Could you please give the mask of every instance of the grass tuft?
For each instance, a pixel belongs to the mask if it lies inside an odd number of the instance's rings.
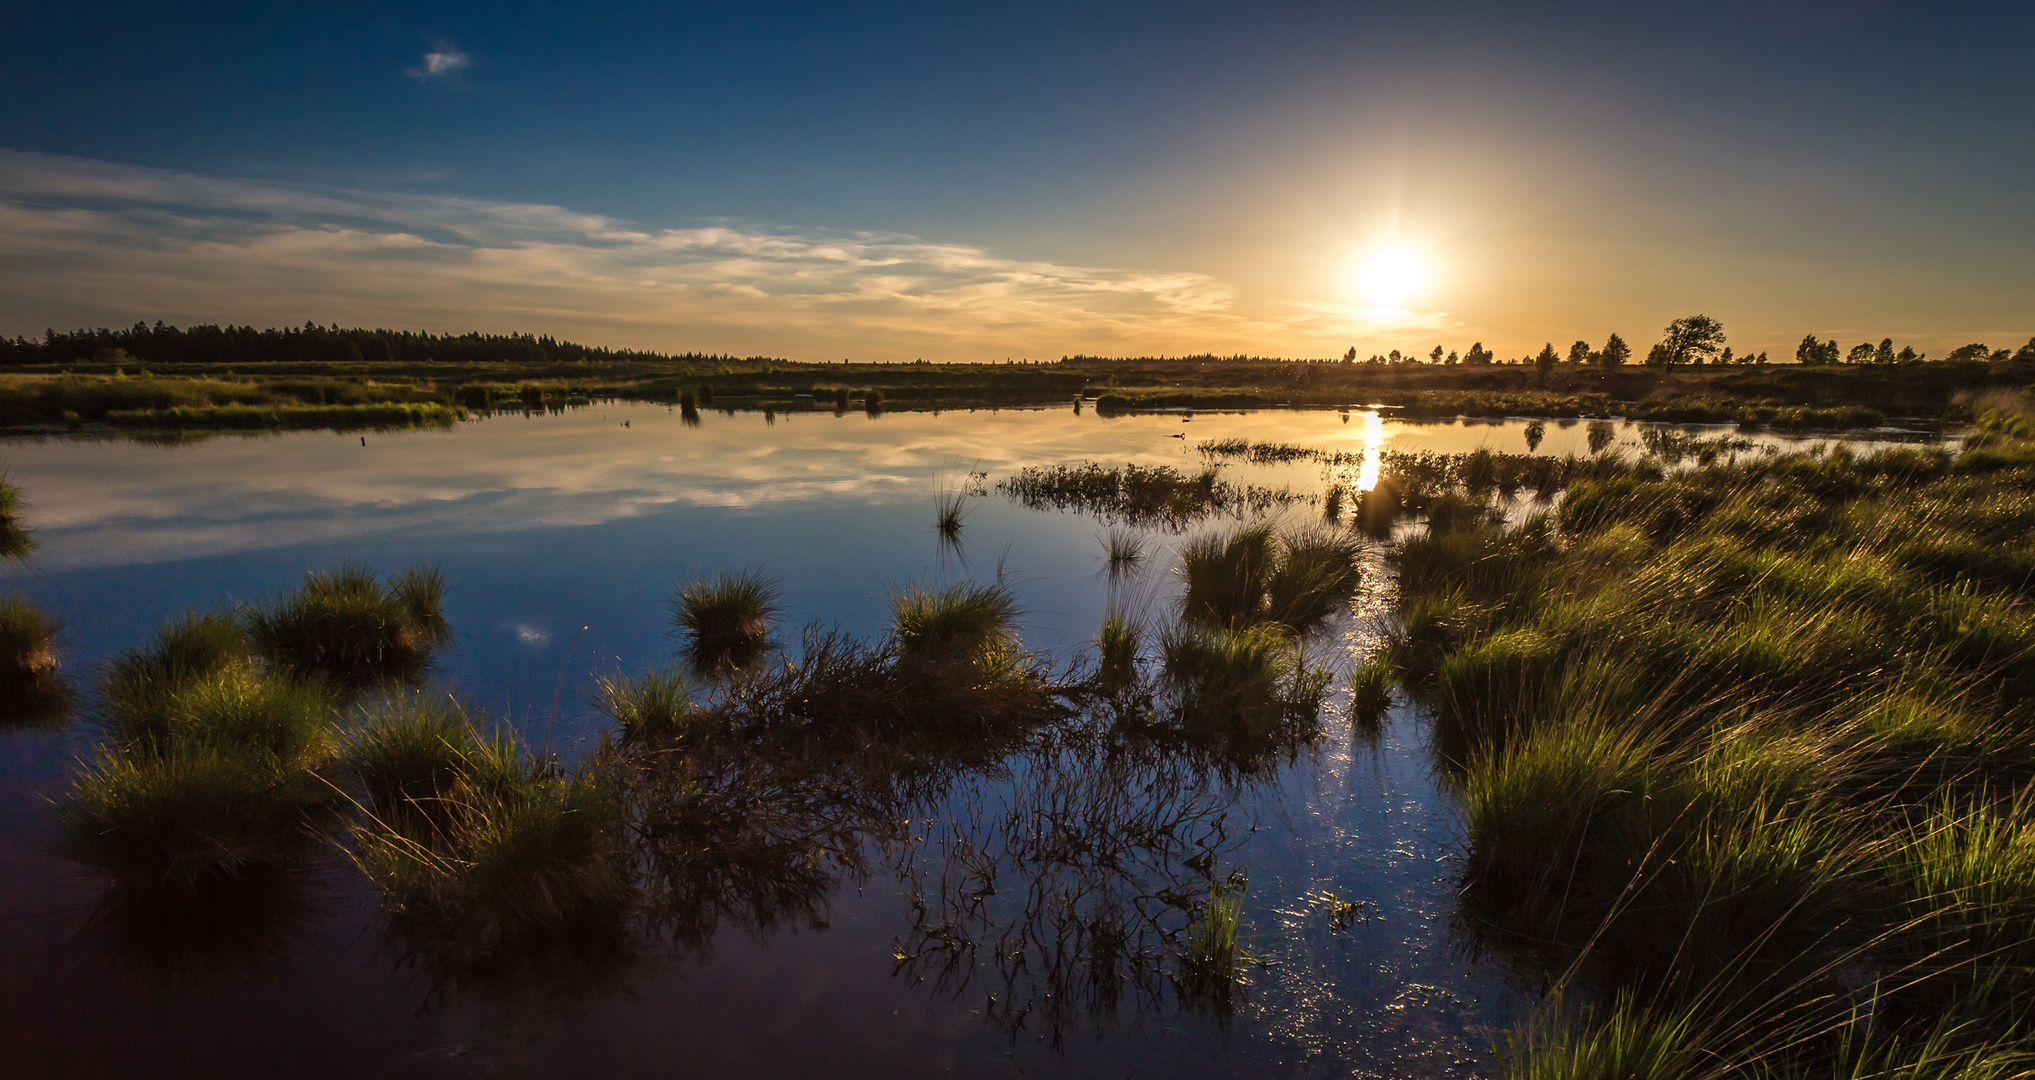
[[[1141,565],[1145,557],[1143,536],[1135,530],[1121,526],[1113,526],[1106,531],[1102,538],[1108,573],[1113,579],[1123,577]]]
[[[634,680],[617,675],[597,679],[594,695],[596,707],[616,722],[624,747],[682,745],[691,735],[713,722],[712,713],[695,703],[696,686],[682,672],[651,669]]]
[[[1328,620],[1356,591],[1361,579],[1361,543],[1356,536],[1339,529],[1321,528],[1280,536],[1278,563],[1266,582],[1266,618],[1297,633],[1305,633]]]
[[[511,734],[481,737],[462,708],[410,701],[395,703],[370,725],[350,758],[354,779],[370,794],[354,830],[354,859],[381,890],[402,935],[420,943],[442,964],[461,969],[489,962],[507,947],[567,930],[584,915],[621,910],[631,895],[624,841],[626,824],[620,800],[591,772],[562,770],[545,758],[526,755]]]
[[[1016,636],[1017,602],[1009,587],[969,584],[935,590],[914,586],[892,595],[892,634],[900,660],[908,664],[956,664],[973,667],[995,667],[1015,658],[1019,651]]]
[[[35,546],[33,538],[21,523],[21,498],[19,488],[0,478],[0,558],[24,558],[32,552]]]
[[[779,584],[753,569],[736,573],[724,573],[709,579],[696,579],[681,586],[672,607],[672,623],[685,635],[687,651],[695,668],[704,673],[746,668],[754,664],[769,647],[769,634],[781,609]]]
[[[1138,658],[1143,645],[1144,628],[1141,622],[1122,611],[1112,610],[1105,617],[1096,636],[1098,656],[1097,679],[1106,690],[1114,690],[1133,685],[1138,679]]]
[[[256,652],[271,664],[302,676],[323,677],[344,688],[357,689],[383,681],[409,681],[422,675],[434,651],[451,637],[442,608],[443,578],[435,568],[411,568],[382,584],[368,569],[344,565],[336,570],[308,572],[299,588],[268,605],[250,608],[244,619]]]
[[[1212,626],[1243,626],[1259,621],[1264,613],[1266,585],[1273,571],[1276,555],[1276,535],[1269,525],[1254,525],[1192,538],[1181,550],[1181,573],[1187,583],[1183,610],[1187,617]]]
[[[44,724],[59,721],[68,714],[71,696],[59,678],[53,643],[57,628],[52,619],[20,596],[0,597],[0,724]]]

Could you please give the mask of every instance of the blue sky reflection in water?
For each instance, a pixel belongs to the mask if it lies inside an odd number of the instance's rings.
[[[1319,743],[1257,779],[1197,779],[1166,790],[1203,815],[1216,875],[1247,871],[1244,948],[1265,961],[1229,1022],[1126,995],[1110,1024],[1072,1008],[1060,1051],[1037,974],[998,964],[994,939],[1046,948],[1052,936],[1025,922],[1024,881],[1008,881],[979,914],[976,951],[944,977],[913,925],[912,895],[938,896],[960,841],[981,842],[1004,816],[1083,778],[1081,762],[1038,756],[963,777],[918,828],[917,854],[878,853],[866,874],[838,880],[813,927],[793,918],[772,932],[725,925],[698,956],[649,949],[589,986],[564,989],[533,977],[440,993],[400,964],[375,931],[373,896],[340,866],[288,917],[283,951],[231,970],[137,974],[78,932],[95,886],[49,852],[52,796],[87,733],[5,735],[0,858],[0,1038],[37,1071],[220,1075],[506,1074],[661,1075],[678,1066],[718,1075],[973,1075],[1011,1068],[1071,1075],[1233,1075],[1456,1074],[1485,1052],[1482,1029],[1510,1008],[1499,974],[1458,957],[1446,931],[1453,818],[1427,769],[1418,717],[1398,712],[1376,746],[1330,720]],[[444,432],[213,439],[182,446],[62,439],[11,443],[5,467],[24,492],[42,549],[9,582],[61,618],[64,667],[75,682],[173,613],[274,594],[308,570],[354,560],[384,571],[423,561],[445,568],[455,640],[436,678],[570,753],[599,736],[585,693],[593,673],[639,670],[672,657],[665,604],[677,579],[758,564],[784,583],[788,629],[810,621],[878,634],[890,586],[1006,575],[1024,604],[1029,643],[1067,655],[1092,633],[1108,602],[1095,519],[1022,509],[993,494],[971,499],[961,552],[942,551],[932,529],[936,490],[1034,465],[1090,459],[1199,468],[1198,440],[1237,437],[1346,449],[1525,450],[1524,424],[1409,425],[1323,410],[1098,418],[1091,412],[713,414],[693,428],[664,407],[611,404],[546,416],[501,415]],[[1140,591],[1157,612],[1171,603],[1171,534],[1156,533]],[[1225,467],[1257,483],[1319,490],[1319,465]],[[1547,424],[1542,453],[1586,453],[1587,424]],[[1357,923],[1333,929],[1328,897],[1366,901]]]

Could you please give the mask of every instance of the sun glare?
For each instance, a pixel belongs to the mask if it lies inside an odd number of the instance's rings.
[[[1366,298],[1379,307],[1401,308],[1424,285],[1426,274],[1421,258],[1412,252],[1401,248],[1388,248],[1376,252],[1363,262],[1357,276],[1357,285]]]

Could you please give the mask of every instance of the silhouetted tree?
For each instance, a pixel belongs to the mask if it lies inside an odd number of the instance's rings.
[[[1600,364],[1607,369],[1622,366],[1627,363],[1631,354],[1631,349],[1621,336],[1615,332],[1610,334],[1603,349],[1598,354]]]
[[[1437,344],[1429,355],[1430,362],[1439,364],[1443,359],[1444,355],[1443,346]]]
[[[1869,342],[1862,342],[1850,349],[1846,356],[1846,362],[1854,364],[1866,364],[1872,362],[1875,354],[1875,346]]]
[[[1649,354],[1649,362],[1668,370],[1678,363],[1699,364],[1718,355],[1725,342],[1725,335],[1721,322],[1710,316],[1698,314],[1673,320],[1664,330],[1662,339]]]
[[[1837,343],[1834,339],[1827,342],[1820,342],[1813,333],[1808,335],[1798,344],[1796,355],[1797,361],[1805,365],[1820,365],[1836,363],[1841,352]]]
[[[1891,364],[1896,360],[1891,338],[1886,338],[1874,349],[1872,362],[1876,364]]]
[[[1545,388],[1559,358],[1551,343],[1545,343],[1543,348],[1535,357],[1533,362],[1536,370],[1536,386]]]
[[[1475,342],[1462,360],[1467,365],[1490,364],[1494,358],[1494,354],[1482,346],[1481,342]]]
[[[1587,362],[1591,354],[1591,350],[1587,341],[1577,340],[1570,346],[1566,358],[1568,362],[1579,365]]]

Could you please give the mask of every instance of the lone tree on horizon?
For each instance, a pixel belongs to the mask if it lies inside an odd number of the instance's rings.
[[[1649,362],[1669,371],[1678,363],[1700,364],[1717,357],[1725,343],[1725,334],[1720,321],[1707,315],[1697,314],[1673,320],[1664,330],[1662,340],[1650,351]]]
[[[1631,354],[1631,348],[1620,335],[1614,332],[1610,334],[1603,349],[1596,355],[1598,363],[1606,369],[1622,366],[1628,361]]]

